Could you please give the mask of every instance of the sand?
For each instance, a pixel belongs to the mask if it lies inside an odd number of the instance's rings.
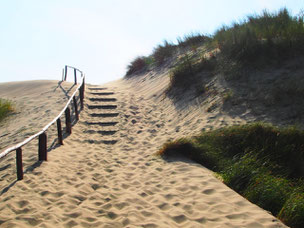
[[[285,227],[282,223],[266,211],[251,203],[226,186],[209,170],[198,164],[183,158],[176,158],[166,161],[154,155],[165,141],[197,134],[202,130],[208,130],[229,125],[247,123],[245,118],[229,116],[219,112],[206,112],[205,106],[195,99],[187,105],[186,98],[179,103],[175,103],[164,95],[168,82],[168,77],[162,74],[154,75],[149,74],[144,77],[128,80],[120,80],[100,86],[87,85],[85,95],[85,107],[80,114],[80,119],[73,128],[72,134],[64,139],[64,145],[50,149],[47,162],[39,163],[30,160],[25,163],[26,172],[22,181],[12,181],[15,177],[14,160],[0,161],[1,185],[0,222],[1,227],[168,227]],[[33,143],[25,148],[24,157],[26,153],[37,156],[37,144]],[[37,99],[35,95],[27,95],[27,102]],[[49,129],[48,134],[53,135],[56,129]],[[8,162],[12,163],[10,167],[3,168]]]

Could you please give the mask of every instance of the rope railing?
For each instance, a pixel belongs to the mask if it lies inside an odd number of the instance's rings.
[[[61,121],[60,117],[65,113],[66,133],[71,134],[72,132],[71,111],[69,105],[73,102],[75,112],[75,116],[76,120],[79,120],[79,115],[77,102],[75,97],[77,92],[79,91],[79,94],[81,109],[83,109],[83,105],[85,85],[85,76],[82,71],[76,68],[66,65],[64,69],[62,81],[66,81],[68,68],[74,70],[74,84],[77,84],[77,72],[81,73],[81,82],[73,94],[72,94],[67,103],[60,113],[40,131],[21,142],[7,149],[0,153],[0,159],[4,157],[14,151],[16,151],[16,156],[17,178],[19,180],[23,180],[22,150],[22,147],[37,137],[39,138],[38,147],[38,157],[39,161],[47,161],[47,136],[46,132],[50,126],[57,122],[58,143],[63,146],[63,139]]]

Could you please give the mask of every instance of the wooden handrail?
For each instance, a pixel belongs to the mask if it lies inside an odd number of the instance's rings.
[[[67,72],[67,68],[72,68],[75,72],[77,71],[81,73],[81,82],[75,91],[69,99],[67,103],[60,113],[39,132],[33,135],[21,142],[7,149],[0,153],[0,159],[4,157],[13,151],[17,150],[18,152],[17,164],[21,165],[21,170],[20,172],[20,167],[17,167],[17,176],[18,180],[22,179],[23,177],[23,171],[21,175],[22,167],[22,152],[21,147],[22,147],[37,137],[42,135],[46,137],[45,133],[48,128],[56,122],[58,124],[57,120],[64,114],[73,100],[75,104],[75,96],[78,90],[80,94],[79,94],[81,105],[82,108],[83,106],[84,93],[85,85],[85,76],[82,71],[76,68],[69,66],[65,66],[65,76],[63,79],[64,82],[66,79]],[[58,130],[58,134],[60,133],[61,135],[61,130],[62,129]],[[76,76],[76,72],[75,75],[75,82],[77,82]],[[78,114],[78,110],[74,113]],[[77,105],[74,104],[74,105],[77,109]],[[62,138],[62,134],[61,136],[57,136]],[[61,145],[62,141],[62,139],[60,143]],[[60,123],[60,127],[61,129],[61,125]],[[45,159],[43,160],[46,160],[46,156]]]

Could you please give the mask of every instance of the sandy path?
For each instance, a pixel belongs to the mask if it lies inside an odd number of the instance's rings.
[[[0,227],[25,227],[29,226],[46,227],[285,227],[279,221],[265,211],[247,201],[220,182],[210,171],[199,165],[188,161],[177,160],[168,162],[153,155],[166,140],[197,132],[209,121],[214,119],[211,115],[203,118],[194,118],[199,110],[183,113],[179,117],[167,100],[160,104],[149,98],[156,91],[148,91],[123,81],[119,81],[106,85],[107,89],[94,90],[86,89],[86,107],[81,114],[79,123],[73,128],[73,133],[64,141],[64,145],[53,150],[49,154],[49,160],[26,174],[24,180],[16,183],[1,195],[0,214]],[[218,117],[216,124],[225,124],[225,117]],[[113,92],[113,94],[97,94],[95,93]]]

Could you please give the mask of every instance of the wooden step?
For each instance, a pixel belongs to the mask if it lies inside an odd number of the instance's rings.
[[[118,113],[91,113],[90,116],[95,117],[116,117],[120,114]]]
[[[91,101],[95,101],[104,102],[114,102],[118,100],[115,98],[87,98]]]
[[[114,126],[119,123],[117,122],[86,122],[84,123],[88,125],[103,126]]]
[[[102,144],[113,145],[117,143],[119,141],[117,140],[94,140],[88,139],[90,140],[84,140],[84,142],[92,144]]]
[[[105,96],[110,95],[114,95],[114,92],[90,92],[90,94],[94,95]]]
[[[89,109],[116,109],[117,107],[117,105],[87,105]]]
[[[97,88],[92,87],[87,89],[92,90],[96,90],[94,91],[101,90],[106,90],[108,88],[101,88],[95,87]]]
[[[98,131],[94,130],[86,130],[83,132],[91,134],[99,134],[105,136],[113,135],[118,131],[112,131],[108,130],[110,131],[102,130],[96,130]]]

